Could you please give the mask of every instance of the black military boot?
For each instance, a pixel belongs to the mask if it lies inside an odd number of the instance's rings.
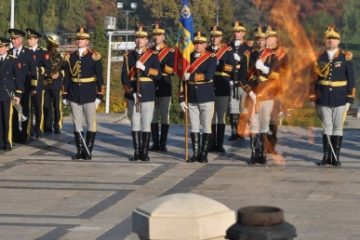
[[[278,125],[272,123],[269,125],[270,131],[267,136],[268,142],[268,153],[275,154],[277,154],[276,148],[277,140],[277,135]]]
[[[144,161],[149,161],[150,159],[148,155],[149,150],[150,134],[152,133],[148,132],[142,132],[142,155],[141,160]]]
[[[202,136],[202,142],[200,158],[199,162],[203,163],[207,163],[208,161],[208,157],[207,159],[209,145],[211,134],[207,133],[203,133]]]
[[[327,164],[332,164],[331,161],[331,155],[332,157],[331,148],[329,142],[330,140],[330,136],[329,136],[325,134],[322,135],[323,145],[323,153],[324,153],[323,157],[321,161],[316,164],[319,166],[325,166]]]
[[[199,160],[200,158],[200,133],[191,133],[192,146],[193,150],[193,154],[189,162],[195,162]]]
[[[141,145],[140,132],[138,131],[132,131],[132,136],[134,151],[134,153],[133,157],[130,158],[130,161],[136,161],[140,159],[140,155],[141,155],[140,153]]]
[[[267,139],[267,133],[260,133],[259,155],[258,161],[257,162],[261,164],[266,164],[267,162],[267,158],[266,145],[268,140]]]
[[[161,128],[160,145],[160,151],[168,152],[167,151],[167,139],[169,128],[170,125],[168,124],[161,124]]]
[[[217,151],[223,153],[225,153],[225,150],[223,146],[225,130],[225,124],[217,124]]]
[[[259,159],[259,134],[250,134],[250,140],[251,156],[250,158],[249,165],[253,165],[257,163]]]
[[[82,154],[84,150],[83,150],[84,148],[82,140],[80,136],[80,132],[74,132],[75,144],[77,152],[76,153],[72,158],[73,160],[77,160],[82,158]]]
[[[151,125],[151,129],[152,141],[153,143],[150,149],[150,151],[156,151],[160,150],[159,143],[159,127],[158,123],[152,123]]]
[[[237,139],[238,138],[237,131],[237,122],[238,124],[239,115],[237,114],[230,114],[231,133],[231,135],[228,139],[229,141],[233,141]]]
[[[341,166],[340,157],[340,151],[342,143],[343,136],[333,136],[331,137],[331,141],[335,154],[336,158],[336,160],[334,156],[332,161],[333,165],[339,167]]]
[[[84,149],[82,158],[85,160],[91,160],[92,158],[92,152],[94,144],[96,133],[96,132],[87,131],[86,136],[86,145],[87,147],[89,152],[88,153],[84,147]]]
[[[212,152],[217,151],[217,130],[216,126],[217,126],[216,124],[212,124],[211,127],[212,134],[211,137],[209,146],[209,150],[207,151]]]

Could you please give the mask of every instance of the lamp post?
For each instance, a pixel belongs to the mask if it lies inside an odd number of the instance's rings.
[[[15,0],[11,0],[11,4],[10,15],[10,28],[14,28],[14,24],[15,20],[14,21],[15,17]]]
[[[123,10],[125,14],[126,32],[128,31],[129,14],[133,12],[137,9],[137,3],[135,2],[131,2],[130,5],[130,9],[132,10],[125,10],[124,7],[124,3],[120,1],[117,2],[117,7],[118,9],[122,9],[122,12]],[[128,50],[128,33],[126,33],[125,38],[125,52],[129,51]]]
[[[107,73],[106,92],[106,98],[105,113],[107,113],[108,115],[110,108],[110,89],[111,69],[111,62],[112,54],[111,56],[112,44],[112,34],[116,27],[116,19],[115,17],[107,16],[105,18],[105,28],[108,32],[107,33],[109,39],[108,44],[108,50]]]

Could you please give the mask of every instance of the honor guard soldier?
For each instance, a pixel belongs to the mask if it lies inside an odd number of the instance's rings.
[[[39,47],[39,39],[43,36],[33,29],[27,28],[26,31],[27,37],[28,47],[33,53],[34,58],[38,71],[38,78],[36,92],[32,97],[32,109],[34,110],[35,120],[35,126],[33,129],[33,133],[37,139],[42,136],[44,128],[43,108],[44,100],[44,74],[50,71],[50,66],[48,61],[49,59],[49,55],[45,49]]]
[[[229,106],[229,112],[231,128],[231,135],[229,138],[230,141],[238,139],[237,130],[236,132],[240,113],[240,102],[242,97],[243,91],[239,86],[241,79],[246,79],[247,75],[250,54],[251,52],[251,48],[245,40],[246,29],[239,21],[235,21],[233,25],[233,40],[230,44],[231,49],[232,47],[234,57],[236,62],[236,66],[233,81],[230,81],[230,92],[231,94]]]
[[[96,133],[96,110],[103,97],[103,72],[100,53],[89,49],[90,36],[88,32],[84,27],[80,27],[76,34],[76,44],[78,49],[70,54],[65,56],[65,75],[63,87],[63,103],[66,105],[70,104],[71,113],[73,118],[74,126],[74,135],[77,152],[73,157],[73,159],[78,159],[91,160]],[[85,117],[86,125],[87,123],[86,142],[83,132],[83,128],[82,124]]]
[[[225,129],[225,121],[226,111],[229,104],[231,92],[230,87],[230,82],[232,81],[236,63],[234,57],[233,52],[231,47],[226,44],[222,43],[222,39],[223,33],[221,28],[217,26],[213,26],[210,30],[211,40],[211,46],[207,50],[211,52],[216,56],[217,62],[217,67],[214,78],[215,102],[215,110],[214,115],[212,121],[212,139],[210,147],[210,151],[215,151],[225,153],[225,150],[223,146]]]
[[[17,62],[15,57],[8,54],[9,46],[10,41],[6,38],[0,37],[0,150],[9,151],[12,149],[12,129],[11,129],[13,114],[13,105],[20,106],[20,99],[23,92],[23,87],[24,81],[20,69],[23,66]]]
[[[174,49],[169,47],[165,43],[165,31],[161,25],[157,23],[153,25],[153,29],[152,33],[155,45],[152,50],[156,53],[159,59],[161,67],[161,78],[155,82],[155,104],[154,115],[153,120],[151,124],[151,128],[152,138],[153,144],[150,150],[154,150],[167,151],[167,146],[166,148],[168,132],[170,124],[170,109],[172,93],[172,82],[171,78],[173,74],[174,62]],[[161,133],[159,137],[159,118],[161,123]]]
[[[205,35],[199,31],[194,33],[194,40],[195,50],[191,55],[190,66],[185,74],[184,72],[184,84],[187,84],[188,91],[186,97],[185,94],[186,91],[182,91],[179,97],[179,101],[183,111],[189,110],[190,125],[191,131],[191,136],[193,151],[193,155],[190,160],[191,163],[196,161],[204,163],[208,162],[208,157],[207,159],[209,145],[211,134],[211,125],[214,112],[214,101],[215,99],[213,79],[217,68],[217,61],[215,56],[216,55],[206,51],[207,39]],[[200,149],[200,126],[202,129],[202,143]],[[186,99],[187,97],[188,107],[186,104]]]
[[[45,91],[44,98],[44,132],[53,132],[54,129],[55,134],[60,134],[63,124],[62,105],[61,96],[61,91],[65,74],[64,69],[64,53],[59,51],[58,48],[60,44],[59,40],[59,36],[53,34],[47,35],[47,49],[49,53],[49,60],[51,68],[51,72],[44,74],[44,87]]]
[[[268,26],[265,36],[266,36],[266,44],[267,48],[260,52],[256,61],[253,69],[250,71],[249,84],[245,85],[244,90],[248,93],[249,101],[250,127],[250,139],[251,155],[249,164],[253,164],[258,163],[263,164],[267,164],[267,153],[266,149],[267,145],[267,135],[269,131],[270,118],[274,103],[274,99],[280,92],[280,77],[281,63],[279,59],[283,58],[284,53],[277,53],[278,45],[277,31]]]
[[[36,65],[35,56],[33,52],[27,48],[23,46],[23,40],[26,33],[22,31],[17,29],[9,29],[8,32],[10,35],[13,48],[9,50],[9,54],[10,54],[16,57],[18,62],[22,65],[20,70],[24,77],[24,91],[21,97],[21,104],[24,116],[28,119],[22,122],[21,127],[19,124],[18,116],[15,112],[13,120],[14,120],[13,125],[14,142],[26,144],[28,143],[30,135],[32,122],[30,116],[31,96],[35,95],[37,91],[38,78],[38,74]]]
[[[149,161],[150,159],[148,155],[151,130],[151,124],[154,112],[155,90],[155,86],[154,82],[160,78],[161,74],[160,62],[156,53],[152,50],[147,48],[148,40],[148,34],[142,25],[138,25],[135,30],[135,37],[136,49],[128,54],[124,57],[124,63],[122,68],[121,81],[125,90],[125,97],[127,98],[129,114],[129,118],[131,119],[131,126],[134,152],[134,156],[129,160],[134,161],[140,160],[145,161]]]
[[[355,76],[352,61],[352,53],[339,49],[340,39],[340,34],[332,25],[325,30],[325,42],[326,50],[318,56],[315,68],[317,76],[313,89],[312,100],[316,101],[316,106],[318,114],[323,126],[323,147],[324,155],[322,161],[318,164],[321,166],[328,164],[335,166],[340,166],[340,152],[343,136],[343,126],[347,113],[355,97]]]

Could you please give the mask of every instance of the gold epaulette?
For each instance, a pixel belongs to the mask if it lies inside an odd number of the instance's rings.
[[[101,58],[101,54],[99,52],[95,51],[92,53],[92,59],[95,61],[99,61]]]
[[[64,56],[64,59],[65,61],[69,61],[70,57],[70,54],[67,52],[65,52],[63,58]]]
[[[13,55],[10,55],[9,53],[8,57],[12,59],[16,59],[17,57]]]

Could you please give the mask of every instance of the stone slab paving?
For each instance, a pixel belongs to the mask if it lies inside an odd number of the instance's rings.
[[[250,154],[248,140],[239,140],[234,143],[225,141],[227,153],[223,155],[209,154],[210,162],[206,164],[195,163],[189,164],[184,162],[183,126],[172,126],[170,130],[168,153],[151,153],[151,162],[129,162],[128,158],[132,155],[132,145],[128,120],[122,115],[98,115],[98,131],[93,161],[74,161],[70,159],[75,149],[73,145],[72,128],[69,117],[65,119],[65,127],[62,135],[48,135],[38,141],[33,141],[27,146],[16,146],[12,152],[0,152],[0,239],[8,240],[51,239],[94,239],[101,240],[124,239],[138,239],[136,235],[131,233],[131,212],[138,206],[157,197],[172,193],[191,192],[205,195],[221,202],[235,210],[241,207],[252,205],[274,205],[284,209],[287,220],[296,226],[299,235],[297,239],[336,240],[360,240],[360,119],[351,118],[347,121],[342,154],[343,167],[339,168],[326,167],[320,168],[315,166],[315,162],[322,157],[321,134],[320,129],[308,129],[293,127],[281,127],[278,150],[282,157],[273,158],[267,166],[248,167],[246,161]]]

